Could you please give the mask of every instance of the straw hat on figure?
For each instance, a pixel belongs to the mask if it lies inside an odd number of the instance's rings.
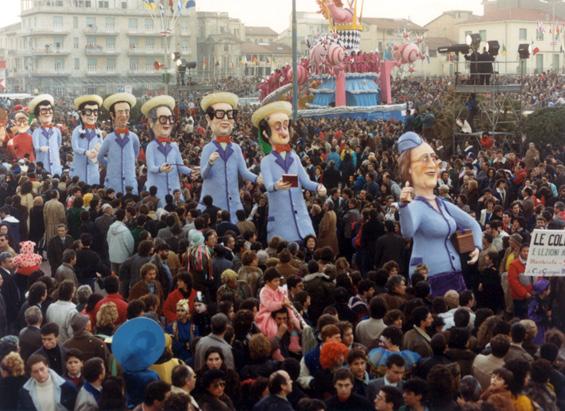
[[[189,167],[185,166],[177,143],[170,138],[175,124],[175,119],[173,112],[175,105],[175,101],[173,97],[165,95],[161,95],[151,99],[144,104],[141,109],[143,115],[147,118],[153,134],[153,139],[148,145],[146,149],[146,161],[148,172],[146,184],[147,188],[153,186],[157,187],[157,194],[161,208],[166,204],[165,199],[166,195],[173,195],[173,191],[181,189],[180,174],[189,175],[193,174],[197,175],[197,171],[193,171]]]
[[[274,102],[261,107],[253,114],[252,119],[253,126],[256,127],[260,144],[264,152],[269,153],[261,160],[261,172],[268,195],[269,209],[267,230],[268,240],[277,235],[288,241],[302,241],[306,236],[315,234],[303,195],[303,189],[317,192],[321,196],[326,196],[326,188],[321,184],[311,181],[303,166],[299,157],[290,147],[291,131],[290,116],[292,112],[292,105],[287,102]]]
[[[100,177],[99,165],[97,157],[102,143],[101,131],[97,128],[97,123],[101,106],[103,101],[102,97],[95,95],[84,95],[75,99],[74,104],[80,115],[80,124],[73,131],[71,137],[71,141],[73,153],[73,159],[70,172],[70,176],[78,176],[80,180],[90,185],[100,185]]]

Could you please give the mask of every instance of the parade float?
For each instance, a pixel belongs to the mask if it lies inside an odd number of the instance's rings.
[[[394,69],[404,70],[406,66],[408,73],[414,72],[414,62],[425,57],[420,45],[423,39],[417,38],[414,42],[407,31],[402,32],[402,41],[398,44],[389,45],[383,56],[377,51],[368,52],[360,50],[361,32],[363,28],[361,21],[362,10],[358,10],[357,0],[350,0],[345,7],[341,0],[317,0],[322,15],[329,21],[329,32],[318,38],[314,43],[309,45],[308,58],[302,58],[298,65],[297,72],[299,87],[299,117],[339,117],[374,120],[402,119],[406,106],[402,104],[392,104],[391,89],[391,76]],[[258,85],[261,100],[263,104],[282,99],[289,99],[292,91],[293,69],[288,65],[275,71]]]

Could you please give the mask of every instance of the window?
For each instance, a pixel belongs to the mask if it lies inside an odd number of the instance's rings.
[[[138,24],[137,19],[135,18],[129,18],[128,21],[128,28],[131,30],[137,30]]]
[[[96,38],[93,36],[87,36],[86,39],[86,47],[89,48],[95,48],[96,46]]]
[[[54,46],[56,51],[60,51],[64,46],[64,37],[54,37],[53,42]]]
[[[536,56],[536,71],[538,74],[542,73],[544,69],[543,68],[544,59],[542,58],[544,57],[543,54],[539,54],[539,52]]]
[[[145,41],[145,45],[148,50],[153,50],[155,45],[155,39],[153,38],[147,38]]]
[[[79,23],[78,16],[73,16],[73,27],[74,29],[78,29],[79,27]]]
[[[86,19],[86,25],[87,29],[95,30],[96,28],[96,18],[93,16],[87,16]]]
[[[107,8],[105,9],[109,8],[109,2],[108,0],[104,0],[102,1],[98,1],[98,8]]]
[[[130,38],[129,41],[129,47],[130,49],[134,49],[137,48],[138,42],[137,44],[137,39],[135,38]]]
[[[552,61],[552,70],[555,70],[553,71],[558,72],[560,67],[560,55],[558,54],[553,54]]]
[[[64,67],[64,60],[62,59],[56,59],[55,62],[55,72],[59,73],[63,71]]]
[[[116,58],[114,57],[109,57],[106,62],[106,71],[111,72],[113,72],[112,73],[116,71]]]
[[[106,40],[106,48],[109,50],[114,50],[116,45],[116,42],[114,37],[107,37]]]
[[[53,16],[53,26],[54,30],[59,30],[59,31],[63,29],[63,16]]]
[[[79,39],[78,37],[74,37],[73,40],[73,47],[74,49],[78,49],[79,47]]]
[[[486,30],[479,30],[479,34],[481,39],[481,41],[488,41],[486,40],[487,38],[487,34]]]
[[[536,40],[539,41],[543,41],[544,39],[544,33],[542,31],[538,30],[536,32]]]
[[[122,9],[126,9],[128,8],[127,1],[122,1],[121,6]]]
[[[144,21],[144,26],[145,30],[150,31],[152,31],[154,27],[153,20],[148,18],[145,18]]]
[[[150,73],[154,71],[154,62],[152,59],[148,58],[145,59],[144,71]]]
[[[229,50],[229,45],[225,44],[227,45],[224,45],[224,52],[228,52]]]
[[[105,20],[105,27],[106,31],[113,32],[115,29],[115,18],[113,17],[106,17]]]
[[[80,69],[80,58],[75,58],[74,61],[74,69],[75,71],[79,71]]]
[[[96,72],[97,60],[98,59],[94,58],[90,57],[92,58],[88,58],[87,67],[88,72],[92,73]]]
[[[527,29],[525,28],[520,28],[519,31],[519,40],[527,41]]]
[[[139,62],[138,58],[134,58],[136,57],[130,59],[130,71],[135,72],[139,71],[138,70]]]

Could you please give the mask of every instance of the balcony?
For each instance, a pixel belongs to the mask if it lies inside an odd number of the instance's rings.
[[[101,28],[95,26],[93,27],[86,27],[83,31],[84,35],[95,36],[106,36],[111,37],[118,36],[120,32],[115,29]]]
[[[115,70],[111,71],[87,71],[86,75],[88,76],[86,77],[115,77],[119,75]]]
[[[161,49],[157,49],[137,48],[132,48],[128,49],[128,56],[157,56],[162,57],[165,52],[165,50]]]
[[[149,30],[145,31],[142,29],[128,29],[127,34],[128,36],[139,37],[164,37],[164,36],[161,32],[154,29]]]
[[[49,47],[44,47],[46,48],[36,49],[23,50],[19,53],[25,56],[48,57],[53,57],[66,56],[70,54],[70,50],[66,49],[57,48]]]
[[[70,34],[69,30],[58,28],[31,28],[26,31],[22,31],[22,36],[51,36],[55,35],[60,36],[65,36]]]
[[[40,78],[52,77],[61,78],[70,76],[70,72],[66,71],[36,71],[31,73],[31,77],[42,77]]]
[[[88,56],[114,56],[119,54],[119,51],[115,49],[109,49],[96,45],[87,45],[85,48],[85,54]]]

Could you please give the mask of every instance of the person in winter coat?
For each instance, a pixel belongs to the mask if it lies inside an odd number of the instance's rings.
[[[46,358],[39,354],[34,354],[27,360],[27,365],[30,371],[31,377],[23,386],[19,391],[17,409],[24,411],[38,411],[46,409],[57,410],[73,410],[77,394],[75,387],[52,370],[50,369]]]
[[[329,246],[337,257],[339,253],[339,248],[337,234],[337,217],[334,208],[334,203],[331,201],[326,201],[323,206],[324,210],[324,214],[320,222],[318,232],[318,246],[320,247]]]
[[[18,392],[27,380],[25,373],[25,368],[24,361],[17,352],[10,352],[1,360],[0,367],[0,372],[2,377],[0,380],[0,410],[5,411],[9,411],[16,410],[18,397],[13,394]]]
[[[334,292],[335,286],[330,277],[324,273],[319,271],[319,265],[315,260],[311,260],[308,264],[308,272],[310,273],[305,276],[303,281],[304,285],[304,289],[308,292],[311,298],[311,305],[309,309],[310,318],[318,318],[322,313],[325,307],[332,304],[334,300]]]
[[[108,231],[107,240],[110,260],[113,272],[119,272],[120,265],[134,252],[134,240],[132,235],[127,226],[123,222],[125,215],[125,210],[121,209],[118,209],[115,214],[116,220],[111,225]]]

